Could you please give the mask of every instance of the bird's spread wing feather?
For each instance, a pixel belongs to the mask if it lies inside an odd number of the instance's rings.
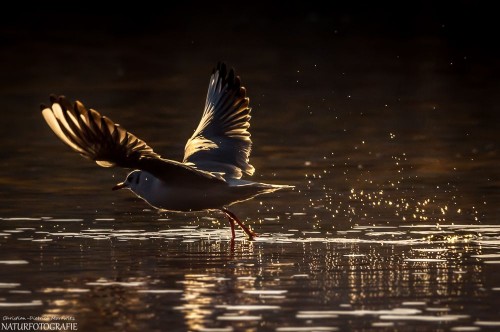
[[[222,172],[226,178],[241,178],[242,174],[253,175],[254,167],[248,163],[252,143],[248,129],[250,125],[250,113],[249,100],[246,96],[246,90],[241,85],[239,77],[235,76],[233,68],[228,72],[225,64],[219,62],[210,79],[205,108],[200,122],[194,133],[185,146],[184,163],[193,164],[198,168],[211,172]]]
[[[185,164],[162,158],[150,147],[143,141],[106,117],[91,109],[87,110],[81,102],[77,101],[72,105],[64,96],[57,97],[51,96],[51,107],[41,106],[43,116],[47,123],[56,135],[66,144],[84,157],[93,160],[99,165],[105,167],[117,166],[128,168],[144,170],[165,181],[171,182],[187,180],[199,177],[201,181],[224,181],[215,175],[205,171],[196,169]]]

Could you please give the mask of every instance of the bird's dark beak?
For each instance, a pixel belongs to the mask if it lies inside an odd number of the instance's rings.
[[[114,191],[125,188],[127,187],[125,183],[124,182],[120,182],[122,183],[119,183],[112,188],[113,192]]]

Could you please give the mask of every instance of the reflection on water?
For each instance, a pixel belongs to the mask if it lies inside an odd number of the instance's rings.
[[[97,228],[82,226],[79,221],[41,221],[3,218],[0,246],[16,250],[2,251],[0,264],[4,266],[0,275],[1,309],[6,314],[74,316],[82,328],[135,330],[143,328],[160,329],[167,324],[172,327],[197,331],[230,331],[244,329],[261,329],[283,331],[334,331],[348,326],[356,328],[435,326],[460,329],[499,325],[498,313],[494,305],[500,285],[491,268],[498,273],[500,252],[500,228],[493,225],[443,225],[359,226],[343,231],[324,233],[296,231],[263,234],[254,242],[247,241],[242,234],[237,238],[234,252],[230,250],[230,228],[210,228],[168,225],[156,220],[148,230],[135,227],[131,229],[117,228],[115,221],[100,221]]]

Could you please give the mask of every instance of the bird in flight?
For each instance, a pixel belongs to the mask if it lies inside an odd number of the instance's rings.
[[[227,209],[230,205],[251,199],[258,195],[292,187],[287,185],[278,185],[255,182],[241,179],[243,174],[251,176],[256,169],[248,162],[252,144],[249,129],[250,113],[249,100],[239,78],[232,69],[228,70],[224,63],[219,63],[211,75],[204,109],[201,120],[193,134],[186,143],[182,162],[162,158],[146,143],[111,120],[92,109],[87,109],[79,100],[72,104],[63,96],[50,96],[50,106],[41,105],[42,115],[51,129],[64,143],[84,157],[95,161],[99,166],[108,167],[117,166],[133,170],[124,181],[114,186],[113,190],[127,188],[152,206],[163,211],[190,212],[206,210],[220,210],[226,215],[230,223],[232,239],[235,239],[235,223],[239,225],[251,240],[257,235]]]

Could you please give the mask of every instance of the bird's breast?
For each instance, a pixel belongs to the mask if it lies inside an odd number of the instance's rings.
[[[149,179],[146,184],[133,191],[139,196],[155,208],[174,211],[197,211],[211,209],[219,209],[226,205],[231,203],[231,196],[228,192],[228,186],[224,183],[216,183],[210,186],[205,184],[189,183],[184,184],[172,183],[167,183],[154,177]]]

